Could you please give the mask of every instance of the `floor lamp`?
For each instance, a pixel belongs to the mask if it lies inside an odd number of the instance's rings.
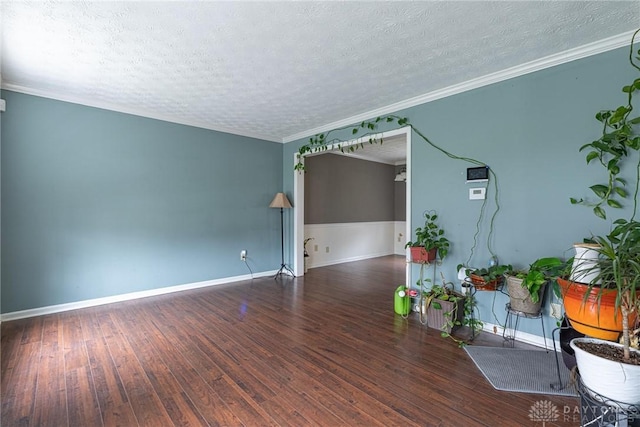
[[[284,259],[284,238],[283,215],[283,208],[293,208],[289,201],[287,197],[284,193],[281,192],[276,194],[269,206],[271,208],[279,208],[281,215],[281,264],[280,268],[276,274],[274,278],[276,278],[282,274],[289,274],[294,277],[296,276],[291,269],[285,264]]]

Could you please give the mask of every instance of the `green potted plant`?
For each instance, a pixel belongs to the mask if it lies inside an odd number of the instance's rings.
[[[432,262],[437,256],[441,259],[444,259],[448,253],[450,242],[445,236],[444,230],[438,226],[436,222],[438,216],[434,211],[424,213],[425,221],[424,226],[416,228],[415,232],[416,238],[414,241],[410,241],[406,243],[405,248],[411,247],[411,258],[412,262],[425,263]]]
[[[505,265],[497,264],[486,268],[466,268],[466,274],[469,279],[476,290],[489,291],[495,290],[502,285],[505,273],[512,271],[513,269],[511,265]],[[458,270],[464,266],[458,265]]]
[[[419,308],[421,319],[421,323],[425,324],[432,328],[440,330],[442,337],[448,337],[452,339],[460,345],[465,345],[464,341],[453,336],[452,333],[455,329],[462,326],[466,326],[472,329],[472,334],[482,328],[482,322],[475,317],[473,311],[475,308],[475,300],[472,295],[462,295],[454,291],[453,283],[445,281],[444,277],[441,272],[442,281],[442,285],[437,285],[431,286],[428,290],[424,290],[424,285],[420,286],[421,292],[421,304]],[[422,320],[422,315],[426,315],[426,321]],[[430,283],[431,279],[425,279],[424,282]]]
[[[443,285],[434,285],[427,291],[423,292],[424,307],[426,308],[427,322],[428,326],[442,331],[443,336],[449,336],[454,329],[462,325],[464,310],[464,296],[455,292],[451,283],[445,283],[443,280]]]
[[[611,283],[602,283],[602,277],[600,273],[600,264],[603,260],[600,253],[603,249],[593,238],[585,239],[588,245],[588,256],[584,256],[585,247],[581,248],[579,244],[574,244],[576,255],[568,273],[557,278],[558,289],[563,301],[565,316],[570,324],[576,331],[588,336],[615,342],[623,331],[621,308],[615,306],[617,293]],[[595,237],[599,240],[604,237]]]
[[[553,257],[547,257],[538,259],[532,263],[526,271],[510,271],[505,274],[507,285],[507,289],[510,299],[510,305],[513,310],[524,313],[536,315],[540,312],[542,301],[542,297],[547,283],[562,275],[567,268],[567,263],[559,258]]]

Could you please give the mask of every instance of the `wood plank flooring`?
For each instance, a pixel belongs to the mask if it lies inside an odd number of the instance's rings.
[[[535,426],[528,412],[536,401],[550,401],[562,412],[564,407],[576,408],[578,399],[494,391],[464,352],[453,341],[441,338],[438,331],[421,326],[414,314],[407,321],[393,313],[393,291],[404,279],[404,257],[390,256],[310,270],[304,278],[266,278],[3,323],[1,329],[1,426],[12,426],[392,426]],[[577,417],[561,417],[555,423],[547,422],[546,426],[579,426]],[[475,343],[502,345],[502,339],[483,333]]]

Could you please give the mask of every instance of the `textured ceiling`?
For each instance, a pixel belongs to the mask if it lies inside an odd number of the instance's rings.
[[[276,141],[289,140],[345,119],[372,112],[403,101],[633,30],[640,22],[640,2],[522,1],[476,2],[29,2],[4,0],[0,4],[2,16],[2,87],[76,102]]]

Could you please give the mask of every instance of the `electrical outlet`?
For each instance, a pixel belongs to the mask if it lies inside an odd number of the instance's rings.
[[[247,253],[247,251],[245,250],[241,250],[240,254],[240,258],[242,261],[246,261]]]
[[[329,247],[328,245],[325,249],[325,252],[328,253],[329,253]]]

